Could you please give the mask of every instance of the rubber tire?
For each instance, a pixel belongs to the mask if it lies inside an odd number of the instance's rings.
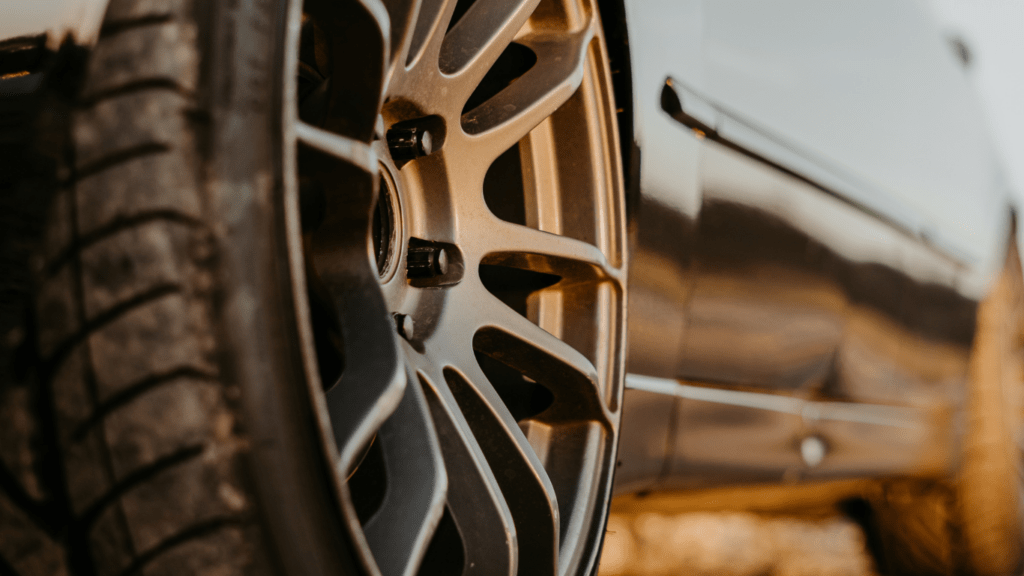
[[[250,574],[356,574],[350,541],[340,517],[305,384],[285,238],[281,121],[286,0],[250,0],[226,4],[203,0],[112,0],[73,103],[67,142],[36,265],[34,340],[39,361],[31,402],[14,387],[4,387],[1,408],[28,429],[16,445],[33,449],[32,460],[56,465],[21,466],[0,489],[0,572],[28,576],[59,574]],[[55,487],[39,504],[25,484]],[[45,523],[34,514],[36,504],[47,509]]]
[[[1024,385],[1024,353],[1021,336],[1024,332],[1024,279],[1015,239],[1009,243],[1004,269],[978,308],[975,338],[971,354],[960,467],[957,477],[948,482],[907,481],[887,483],[872,497],[882,549],[879,563],[884,574],[1001,576],[1020,573],[1024,559],[1024,514],[1021,499],[1021,449],[1016,440],[1021,432]]]

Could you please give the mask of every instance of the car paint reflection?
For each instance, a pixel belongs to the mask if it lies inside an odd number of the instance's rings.
[[[701,47],[727,27],[719,20],[729,15],[714,7],[717,29],[708,30],[704,3],[689,0],[680,10],[693,18],[657,52],[633,53],[636,143],[643,156],[635,214],[636,234],[631,250],[628,370],[634,383],[638,377],[655,377],[686,389],[750,395],[751,402],[740,403],[647,387],[626,390],[619,492],[806,477],[874,476],[933,473],[954,468],[957,414],[962,406],[977,306],[1004,248],[1010,219],[988,149],[977,147],[958,159],[948,149],[937,156],[962,165],[935,169],[962,177],[973,170],[978,184],[972,196],[952,197],[948,181],[935,190],[939,204],[927,209],[919,184],[936,180],[933,173],[900,190],[910,167],[886,172],[880,154],[916,154],[888,140],[872,153],[865,128],[837,119],[834,142],[815,148],[825,134],[796,98],[783,102],[765,91],[742,94],[742,82],[725,83]],[[654,5],[627,2],[628,24],[657,26]],[[800,452],[807,438],[820,439],[825,457],[811,467]],[[958,90],[937,105],[952,113],[966,101]],[[957,82],[942,63],[929,71],[931,81]],[[893,107],[913,107],[914,91],[893,93]],[[831,103],[829,118],[855,103],[848,99]],[[905,146],[912,147],[928,130],[907,134]],[[778,409],[778,399],[799,403],[800,410]],[[818,89],[809,75],[793,85]],[[983,137],[972,127],[969,137],[954,148]],[[920,119],[898,118],[900,127],[909,128]],[[799,60],[800,66],[825,66],[823,62]],[[942,54],[920,53],[917,59],[941,58]],[[787,118],[797,122],[788,129],[777,121]]]

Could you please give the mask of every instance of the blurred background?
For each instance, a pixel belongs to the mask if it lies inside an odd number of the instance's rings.
[[[784,495],[767,494],[775,490],[752,487],[745,490],[739,489],[681,495],[653,495],[647,498],[624,497],[615,502],[608,525],[600,572],[601,576],[671,576],[678,575],[711,576],[868,576],[877,574],[866,549],[863,531],[852,521],[834,510],[819,510],[792,514],[800,503],[786,501]],[[983,103],[994,140],[1002,156],[1007,178],[1015,193],[1024,197],[1024,4],[1022,0],[919,0],[933,15],[942,33],[967,62],[966,70]]]
[[[836,517],[812,520],[759,515],[747,512],[699,512],[676,514],[650,512],[637,515],[617,513],[609,520],[600,575],[661,576],[687,575],[700,576],[868,576],[876,574],[872,561],[864,551],[863,535],[858,527],[846,518]]]

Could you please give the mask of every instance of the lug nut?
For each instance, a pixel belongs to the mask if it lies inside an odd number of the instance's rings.
[[[387,132],[387,139],[392,158],[396,161],[407,161],[431,154],[433,150],[432,136],[425,128],[418,126],[403,128],[393,128]]]
[[[393,315],[396,325],[397,330],[400,336],[407,340],[413,340],[415,331],[415,324],[413,319],[411,316],[404,314],[397,313]]]
[[[427,278],[439,276],[445,274],[447,270],[448,260],[445,250],[439,246],[421,246],[417,247],[410,247],[407,257],[407,275],[411,278]]]

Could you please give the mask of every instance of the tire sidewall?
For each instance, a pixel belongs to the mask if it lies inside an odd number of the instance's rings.
[[[272,552],[282,573],[317,575],[362,573],[352,551],[352,540],[342,515],[308,388],[310,364],[304,354],[299,291],[295,290],[296,254],[288,236],[298,230],[295,175],[291,167],[295,147],[288,140],[288,72],[289,42],[297,40],[289,26],[302,11],[299,0],[247,0],[233,4],[209,3],[211,27],[205,72],[208,79],[207,196],[218,247],[219,295],[216,307],[222,365],[227,381],[239,390],[244,433],[251,443],[248,455],[249,476]]]

